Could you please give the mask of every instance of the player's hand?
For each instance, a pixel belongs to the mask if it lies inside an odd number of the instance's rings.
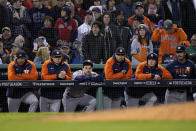
[[[161,79],[160,75],[155,75],[154,79],[152,80],[161,80]]]
[[[59,73],[59,78],[64,79],[66,75],[66,72],[64,70]]]

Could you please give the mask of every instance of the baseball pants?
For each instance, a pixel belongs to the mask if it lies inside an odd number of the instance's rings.
[[[51,99],[44,97],[40,97],[40,112],[59,112],[61,103],[61,99]]]
[[[35,112],[37,108],[38,104],[38,100],[36,96],[31,92],[26,93],[24,96],[23,96],[20,98],[14,98],[8,97],[7,100],[8,104],[8,108],[9,112],[18,112],[21,102],[25,103],[26,104],[30,104],[30,106],[28,112]]]
[[[103,99],[103,106],[104,110],[117,109],[121,108],[120,107],[121,99],[121,97],[117,98],[112,98],[114,99],[107,97],[109,96],[105,96],[104,94]]]
[[[139,102],[141,101],[145,102],[145,105],[143,106],[152,106],[156,103],[157,99],[157,96],[152,92],[147,93],[143,96],[141,98],[137,98],[129,96],[126,92],[124,92],[126,104],[127,104],[127,107],[138,107],[139,106]]]
[[[67,95],[67,94],[63,97],[62,101],[64,108],[64,112],[74,112],[78,104],[79,105],[86,106],[86,108],[85,112],[91,112],[95,110],[96,104],[96,100],[93,96],[86,94],[84,94],[84,96],[77,98],[75,98]]]
[[[172,91],[167,89],[165,95],[165,104],[168,104],[182,102],[186,102],[187,100],[187,91],[181,92],[175,91],[177,90],[172,90]]]

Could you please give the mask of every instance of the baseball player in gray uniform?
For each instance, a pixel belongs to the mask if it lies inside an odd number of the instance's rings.
[[[85,93],[90,87],[74,87],[72,88],[66,88],[66,89],[63,96],[62,103],[63,101],[64,111],[67,112],[74,112],[76,108],[78,105],[85,106],[86,108],[85,112],[91,112],[95,110],[96,103],[96,99],[92,96]],[[74,80],[77,80],[81,82],[88,81],[97,82],[102,81],[102,77],[96,73],[92,71],[93,67],[93,64],[91,60],[86,60],[83,62],[83,66],[82,70],[75,71],[72,76],[73,81]]]

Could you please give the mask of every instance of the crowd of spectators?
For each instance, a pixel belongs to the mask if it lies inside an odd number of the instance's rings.
[[[50,56],[40,57],[41,56],[47,55],[55,49],[62,49],[62,52],[66,53],[66,61],[70,64],[81,64],[86,59],[91,59],[95,64],[105,63],[108,58],[112,56],[116,48],[121,46],[125,48],[127,56],[131,61],[135,61],[131,64],[138,64],[146,59],[147,55],[152,52],[159,54],[159,63],[166,63],[176,58],[175,49],[176,45],[184,44],[188,47],[195,40],[191,40],[191,38],[195,33],[195,24],[194,24],[196,12],[195,11],[196,2],[193,0],[188,1],[186,0],[59,0],[55,1],[43,0],[0,0],[0,29],[1,33],[0,38],[0,64],[8,64],[15,59],[14,52],[15,48],[21,48],[27,52],[29,59],[37,63],[43,64],[44,61],[50,58]],[[144,27],[145,31],[144,36],[141,36],[141,27]],[[194,51],[189,49],[189,53],[193,59]],[[47,47],[44,49],[38,49],[41,47]],[[140,26],[142,24],[145,26]]]

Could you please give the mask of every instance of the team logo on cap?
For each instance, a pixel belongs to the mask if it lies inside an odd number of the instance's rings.
[[[122,48],[121,50],[120,48],[120,52],[123,52]]]
[[[61,52],[57,52],[57,55],[61,54],[59,53]]]
[[[152,57],[155,55],[151,54],[151,58]]]
[[[180,45],[178,48],[179,49],[181,49]]]
[[[20,58],[22,55],[23,54],[19,54]]]

